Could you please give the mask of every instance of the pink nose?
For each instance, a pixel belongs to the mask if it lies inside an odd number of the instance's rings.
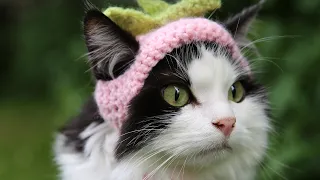
[[[231,133],[235,125],[236,121],[237,120],[233,117],[229,117],[225,118],[219,119],[216,121],[211,123],[215,126],[215,127],[219,129],[226,137],[230,136]]]

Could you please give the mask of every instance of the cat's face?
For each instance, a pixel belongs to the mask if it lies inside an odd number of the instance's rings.
[[[252,161],[259,161],[263,155],[267,142],[267,132],[269,128],[267,112],[268,108],[266,93],[263,87],[257,83],[253,74],[242,67],[237,59],[233,59],[226,49],[214,43],[204,42],[194,42],[178,48],[167,54],[151,71],[138,95],[130,101],[128,116],[121,128],[119,141],[115,150],[115,154],[118,160],[134,157],[138,154],[147,157],[162,157],[166,159],[184,159],[192,158],[192,162],[203,164],[230,157],[236,156],[245,160],[250,157]],[[97,79],[107,81],[120,75],[132,64],[139,49],[139,43],[128,33],[124,31],[101,13],[96,11],[92,11],[87,14],[85,22],[85,35],[90,57],[93,73]],[[247,26],[254,16],[258,6],[242,12],[225,23],[225,27],[233,34],[236,41],[245,39]]]
[[[165,153],[169,157],[184,158],[193,156],[192,163],[208,163],[220,158],[245,151],[255,151],[259,154],[266,147],[268,124],[266,95],[263,87],[257,84],[243,67],[229,56],[224,49],[214,44],[198,42],[176,49],[162,60],[153,69],[146,81],[140,94],[133,99],[130,105],[129,117],[123,126],[116,154],[121,158],[127,155],[132,156],[139,151],[144,152],[146,156],[152,155],[156,157]]]

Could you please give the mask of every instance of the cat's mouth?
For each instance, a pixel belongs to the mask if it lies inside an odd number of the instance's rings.
[[[226,151],[229,152],[233,151],[232,150],[232,147],[227,143],[222,143],[221,145],[213,147],[203,149],[198,153],[201,157],[202,156],[210,154],[222,153]]]

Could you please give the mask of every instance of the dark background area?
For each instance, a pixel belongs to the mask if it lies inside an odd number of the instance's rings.
[[[55,130],[73,115],[78,112],[80,106],[90,94],[93,89],[93,85],[84,55],[86,51],[83,40],[81,23],[84,13],[84,8],[82,0],[0,0],[0,42],[1,61],[0,70],[1,74],[0,103],[0,180],[52,180],[56,179],[57,172],[52,161],[52,155],[51,146]],[[257,179],[274,180],[285,180],[320,179],[320,75],[320,0],[269,0],[261,12],[250,36],[254,40],[260,51],[262,57],[251,59],[254,66],[259,73],[259,79],[269,88],[275,132],[271,134],[270,150],[261,168]],[[254,0],[223,0],[223,8],[216,13],[221,17],[235,13],[244,7],[255,2]],[[129,0],[110,1],[104,0],[91,0],[96,6],[104,8],[111,4],[136,6],[135,1]]]

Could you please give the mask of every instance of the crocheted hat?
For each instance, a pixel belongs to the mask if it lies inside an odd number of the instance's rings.
[[[97,82],[94,96],[101,115],[104,119],[110,121],[115,128],[120,129],[121,126],[126,119],[128,114],[128,105],[132,99],[134,97],[139,93],[144,84],[145,79],[148,77],[149,73],[156,64],[174,49],[186,44],[196,41],[205,41],[214,42],[226,47],[234,59],[239,60],[242,66],[249,69],[248,62],[242,56],[238,47],[229,32],[220,24],[204,18],[181,18],[179,15],[174,18],[170,18],[169,22],[176,18],[180,19],[166,24],[157,29],[154,29],[147,33],[138,35],[136,38],[139,43],[140,47],[139,51],[132,65],[121,75],[115,79],[108,81],[98,80]],[[136,29],[134,34],[138,34],[147,30],[143,28],[139,30]],[[125,29],[130,28],[123,24],[121,28]],[[203,2],[221,2],[219,1],[215,1],[205,0]],[[217,3],[214,3],[214,9],[218,8]],[[112,16],[109,12],[109,16],[112,20]],[[155,27],[162,23],[156,23]],[[201,12],[204,13],[206,9]]]

